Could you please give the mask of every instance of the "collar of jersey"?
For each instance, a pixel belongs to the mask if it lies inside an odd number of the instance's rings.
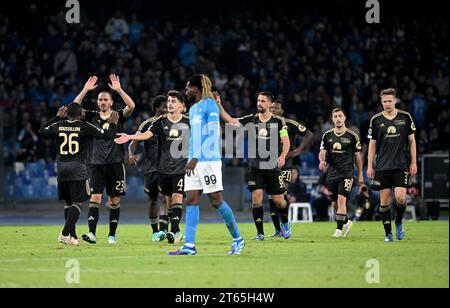
[[[261,114],[259,112],[258,116],[259,120],[263,123],[268,123],[266,122],[270,121],[271,118],[272,120],[273,114],[271,114],[271,116],[265,121],[264,122],[261,118]]]
[[[179,119],[176,121],[174,121],[170,120],[169,116],[167,114],[167,117],[168,121],[169,121],[174,124],[175,124],[181,121],[183,117],[183,115],[181,114]]]
[[[333,129],[333,133],[338,137],[339,137],[343,135],[347,132],[347,127],[342,133],[338,134],[335,129],[334,127]]]
[[[386,115],[384,111],[383,110],[382,114],[385,118],[389,120],[393,120],[398,114],[399,113],[397,109],[395,115],[390,117]]]

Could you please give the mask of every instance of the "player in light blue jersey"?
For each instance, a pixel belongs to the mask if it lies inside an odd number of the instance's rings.
[[[233,239],[232,248],[230,254],[239,254],[244,247],[245,243],[240,234],[233,212],[227,203],[223,200],[222,165],[220,147],[220,111],[216,102],[213,98],[211,80],[204,74],[191,76],[186,87],[186,96],[195,104],[189,109],[190,125],[190,150],[189,161],[186,167],[185,190],[187,194],[186,215],[186,226],[185,243],[183,247],[173,252],[169,252],[169,255],[195,255],[197,251],[195,245],[196,228],[199,222],[199,200],[202,192],[207,195],[212,206],[217,209],[224,221]]]

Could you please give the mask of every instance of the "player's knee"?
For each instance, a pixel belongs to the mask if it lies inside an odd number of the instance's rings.
[[[192,193],[188,193],[186,201],[188,205],[194,205],[198,204],[198,196],[196,194]]]
[[[94,203],[101,204],[102,200],[102,195],[100,195],[94,194],[96,195],[92,195],[90,201],[90,202]]]
[[[287,204],[286,199],[285,201],[284,197],[278,197],[274,199],[276,205],[279,209],[283,209],[286,208]]]
[[[108,203],[111,204],[116,204],[120,203],[120,197],[108,197]]]
[[[406,197],[404,196],[396,196],[396,201],[398,205],[405,205],[406,201]]]
[[[221,206],[223,202],[223,198],[222,198],[221,194],[210,194],[212,195],[208,195],[210,202],[213,207],[217,209]]]

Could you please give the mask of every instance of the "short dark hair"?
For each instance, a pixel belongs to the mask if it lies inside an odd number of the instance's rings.
[[[176,90],[171,90],[167,93],[167,97],[173,97],[177,98],[180,102],[184,104],[185,102],[184,95],[180,92]]]
[[[386,95],[393,95],[396,99],[397,97],[397,93],[396,89],[392,88],[387,88],[389,89],[385,89],[380,92],[380,97],[382,97]]]
[[[335,108],[332,110],[332,114],[339,112],[341,112],[345,115],[343,116],[346,116],[346,114],[344,110],[342,108],[338,107],[339,108]]]
[[[111,100],[113,100],[113,95],[110,91],[106,90],[102,90],[97,94],[100,95],[101,93],[105,93],[109,94]]]
[[[280,99],[276,99],[272,101],[274,102],[272,103],[275,103],[280,104],[283,110],[286,110],[286,104]]]
[[[71,102],[67,107],[67,114],[68,118],[72,118],[70,119],[81,117],[82,113],[82,109],[81,105],[75,102]]]
[[[163,95],[158,95],[153,99],[151,104],[153,111],[156,111],[156,109],[160,108],[163,103],[167,103],[167,96]]]
[[[273,102],[274,98],[274,96],[271,92],[265,91],[263,91],[258,94],[261,95],[268,97],[270,102]]]

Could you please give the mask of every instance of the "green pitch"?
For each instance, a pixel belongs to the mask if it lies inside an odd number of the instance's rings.
[[[83,242],[81,247],[69,247],[56,242],[61,227],[0,227],[0,287],[232,287],[385,287],[449,287],[449,221],[433,222],[405,222],[407,237],[401,242],[383,243],[384,233],[380,222],[356,223],[349,239],[331,239],[335,223],[294,224],[292,240],[266,238],[265,242],[254,242],[250,239],[254,234],[254,224],[240,224],[241,231],[248,242],[242,256],[228,256],[227,252],[231,245],[225,226],[221,224],[201,224],[198,229],[198,256],[167,256],[166,253],[176,247],[165,243],[150,242],[149,227],[142,225],[119,225],[119,244],[111,246],[106,243],[107,227],[101,225],[98,231],[99,244],[91,245]],[[80,265],[80,284],[70,284],[66,283],[66,275],[70,268],[66,268],[66,262],[70,259],[76,259]],[[379,284],[366,283],[366,276],[376,277],[367,272],[374,269],[370,262],[366,268],[368,259],[376,259],[380,266]],[[273,227],[266,223],[266,233],[272,232]],[[82,225],[78,230],[79,236],[87,228]]]

